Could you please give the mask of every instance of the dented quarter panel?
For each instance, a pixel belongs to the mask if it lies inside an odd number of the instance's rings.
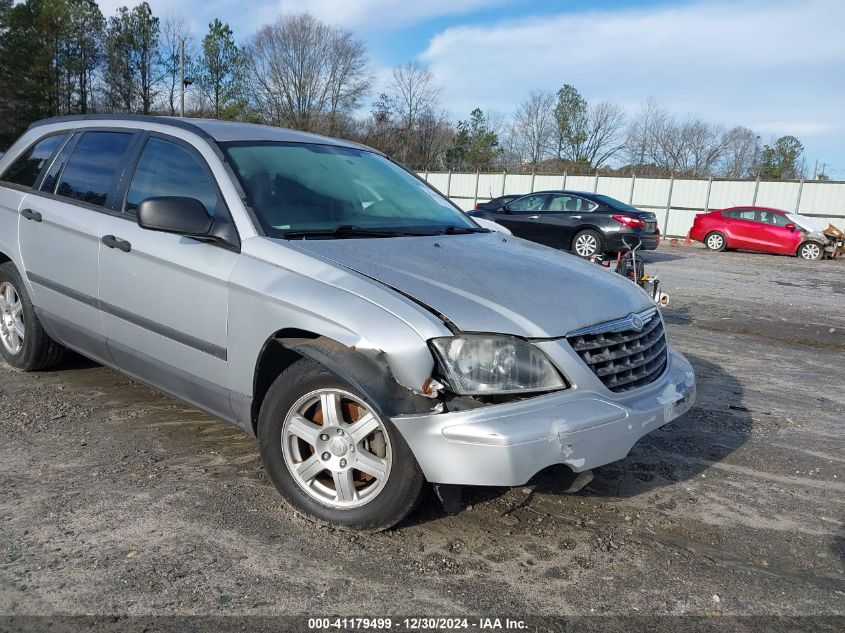
[[[266,341],[281,329],[292,328],[309,331],[336,341],[387,364],[398,383],[413,391],[420,392],[426,379],[431,376],[434,361],[425,341],[433,337],[449,335],[449,331],[439,319],[410,300],[379,283],[295,248],[283,240],[256,237],[243,241],[242,250],[230,279],[229,350],[229,379],[231,391],[248,396],[252,395],[255,364]],[[370,242],[355,240],[360,248],[369,248]]]

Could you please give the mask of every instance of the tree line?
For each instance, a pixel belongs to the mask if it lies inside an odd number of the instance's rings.
[[[196,40],[180,17],[158,18],[145,1],[104,16],[95,0],[0,0],[0,149],[7,147],[32,121],[51,116],[94,113],[178,114],[181,83],[180,47],[184,45],[187,88],[186,115],[243,120],[348,138],[377,148],[418,169],[541,171],[574,173],[600,170],[644,175],[719,176],[738,178],[790,179],[804,176],[803,144],[791,135],[763,145],[758,134],[741,125],[728,129],[694,118],[678,119],[653,99],[631,114],[613,102],[588,102],[573,85],[565,85],[556,92],[533,91],[521,101],[510,119],[477,108],[455,122],[441,101],[441,90],[431,70],[416,60],[397,66],[377,94],[365,42],[346,29],[324,23],[309,14],[282,15],[240,43],[227,23],[215,18],[201,38]]]

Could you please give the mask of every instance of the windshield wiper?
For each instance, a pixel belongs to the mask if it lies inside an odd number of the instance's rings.
[[[485,228],[479,227],[463,227],[449,226],[444,228],[439,233],[448,235],[457,234],[483,233],[487,233],[491,232],[490,230]]]
[[[288,239],[312,237],[395,237],[409,234],[399,232],[391,230],[369,229],[352,225],[341,225],[329,230],[315,230],[289,231],[284,233],[284,237]]]

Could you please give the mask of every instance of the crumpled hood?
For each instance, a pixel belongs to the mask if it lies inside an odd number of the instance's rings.
[[[304,240],[286,242],[292,247],[324,258],[395,288],[442,314],[463,331],[502,333],[534,338],[559,337],[579,328],[641,311],[652,305],[645,293],[623,277],[572,255],[517,238],[491,234],[362,239]]]

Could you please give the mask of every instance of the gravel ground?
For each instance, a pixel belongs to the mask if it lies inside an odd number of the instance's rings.
[[[526,486],[510,489],[467,488],[468,510],[446,517],[432,495],[398,529],[375,535],[358,535],[317,527],[297,517],[280,499],[262,469],[254,439],[112,371],[74,356],[53,372],[20,375],[0,363],[0,615],[168,615],[477,614],[557,615],[610,614],[845,615],[845,261],[805,262],[790,258],[664,246],[648,256],[650,273],[659,273],[672,300],[665,312],[672,340],[693,362],[699,379],[699,402],[688,414],[641,440],[626,459],[597,470],[593,482],[575,496],[561,493],[569,481],[563,468],[542,472]]]

